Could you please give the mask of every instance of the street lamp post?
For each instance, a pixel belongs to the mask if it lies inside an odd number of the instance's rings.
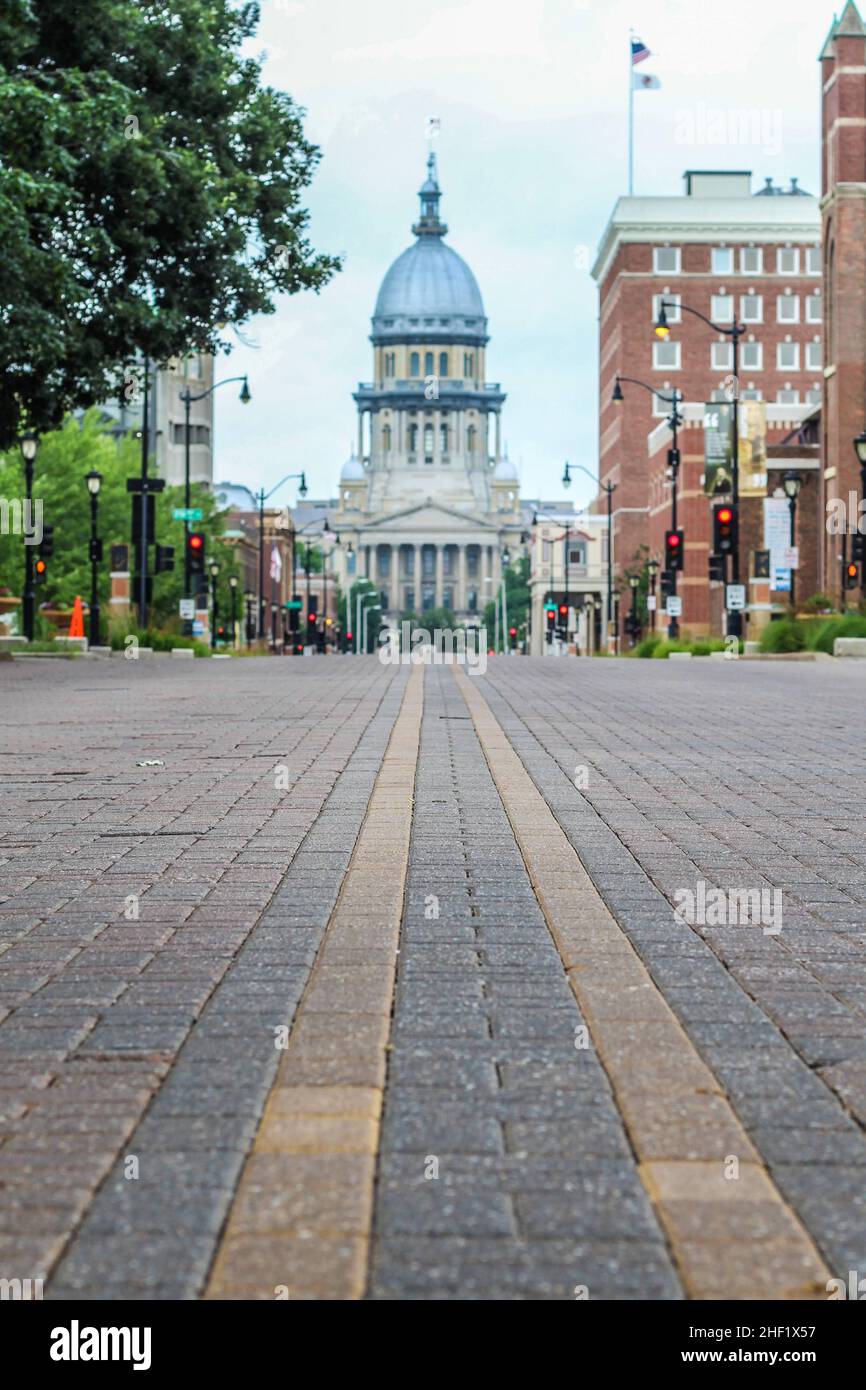
[[[271,606],[271,645],[273,653],[276,654],[277,646],[277,618],[279,607],[277,603],[272,601]]]
[[[103,476],[96,470],[92,470],[84,477],[90,497],[91,529],[89,548],[89,555],[91,566],[91,588],[89,630],[89,642],[91,647],[99,645],[101,620],[98,585],[99,573],[99,565],[102,559],[102,545],[98,535],[98,500]]]
[[[232,574],[229,579],[231,602],[231,620],[232,642],[233,649],[237,650],[238,644],[237,619],[237,599],[238,577]]]
[[[608,541],[607,564],[607,618],[609,623],[613,615],[614,606],[613,589],[613,562],[612,497],[617,485],[612,483],[603,483],[584,466],[580,464],[573,465],[586,474],[607,496]],[[562,481],[563,486],[567,488],[571,483],[570,469],[571,465],[566,461]],[[619,645],[618,620],[614,628],[615,653],[618,653]]]
[[[216,647],[216,634],[218,611],[217,588],[217,580],[220,568],[218,562],[214,561],[210,563],[211,591],[211,647],[213,651]]]
[[[659,562],[654,559],[650,559],[647,565],[652,603],[650,606],[651,618],[651,631],[654,633],[656,629],[656,582],[659,566]]]
[[[853,533],[858,538],[856,544],[852,540],[852,552],[856,549],[861,567],[861,591],[866,590],[866,566],[862,562],[866,545],[863,539],[860,511],[866,501],[866,428],[854,440],[854,448],[859,463],[861,484],[858,514],[853,520]],[[845,567],[845,561],[843,556],[843,589],[840,607],[844,607]],[[852,523],[849,517],[848,530],[852,530]]]
[[[187,514],[184,520],[184,583],[183,594],[186,599],[194,596],[190,594],[190,561],[188,539],[190,534],[188,513],[191,505],[191,458],[190,454],[191,404],[207,398],[218,388],[239,381],[243,384],[238,398],[245,404],[249,403],[251,396],[246,375],[224,379],[202,392],[192,395],[188,385],[180,394],[180,399],[184,405],[185,418],[184,437],[184,508]],[[184,634],[191,635],[191,622],[187,619],[184,624]]]
[[[35,625],[35,595],[33,547],[25,536],[24,552],[25,556],[25,569],[22,611],[22,626],[24,638],[33,642]],[[27,527],[32,530],[34,463],[39,443],[36,433],[29,431],[21,437],[20,446],[24,465],[25,487],[25,504],[27,508]]]
[[[788,499],[790,518],[790,545],[793,550],[796,544],[796,510],[798,497],[802,486],[802,475],[795,470],[787,470],[783,478],[783,489]],[[790,576],[790,600],[792,609],[796,611],[795,596],[795,585],[796,567],[792,565],[789,570]]]
[[[635,640],[639,630],[637,607],[637,594],[640,581],[639,576],[633,574],[629,576],[629,584],[631,589],[632,599],[630,614],[631,624],[631,645],[635,646]]]
[[[327,654],[328,624],[327,593],[327,566],[335,548],[340,545],[340,538],[338,533],[326,529],[322,530],[322,542],[333,541],[330,549],[322,548],[322,573],[323,595],[322,627],[323,635],[323,654]]]
[[[255,594],[250,591],[245,591],[244,597],[245,607],[245,614],[246,644],[248,649],[251,647],[252,639],[255,633],[254,606],[256,599]]]
[[[622,381],[635,385],[647,391],[656,398],[672,406],[671,414],[667,418],[672,435],[672,446],[668,451],[667,475],[671,485],[671,531],[678,531],[678,477],[681,459],[678,443],[678,430],[683,421],[678,408],[683,398],[677,388],[669,395],[638,379],[617,375],[612,396],[613,403],[621,404],[625,398],[621,388]],[[676,616],[670,616],[668,623],[668,637],[675,641],[680,635],[679,622]],[[670,595],[675,597],[677,592],[677,572],[674,568],[670,573]],[[653,628],[656,620],[653,616]]]
[[[740,578],[739,532],[739,347],[741,337],[746,333],[748,327],[735,317],[730,325],[718,325],[702,313],[686,305],[669,302],[662,299],[655,329],[656,336],[665,341],[671,333],[665,310],[678,308],[698,318],[714,331],[722,334],[731,340],[733,352],[732,441],[731,494],[735,520],[734,529],[734,543],[731,555],[731,583],[739,586]],[[727,610],[726,634],[739,638],[742,634],[742,616],[739,609]]]
[[[305,497],[307,492],[305,474],[302,470],[300,473],[291,473],[283,477],[269,492],[265,493],[264,487],[260,488],[258,496],[259,504],[259,581],[258,604],[259,611],[258,624],[258,637],[263,640],[265,636],[264,558],[264,504],[284,483],[291,479],[300,479],[298,492],[301,497]]]

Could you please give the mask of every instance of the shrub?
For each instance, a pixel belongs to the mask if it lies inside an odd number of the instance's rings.
[[[811,614],[832,613],[834,609],[834,602],[827,594],[817,593],[812,595],[801,604],[797,605],[800,611]]]
[[[866,637],[866,616],[854,614],[847,616],[834,617],[810,624],[807,635],[807,644],[810,649],[826,652],[832,655],[835,638],[840,637]]]
[[[656,648],[663,640],[658,634],[649,634],[642,639],[637,645],[632,653],[635,657],[642,658],[650,658],[654,656]]]
[[[801,651],[806,648],[806,633],[804,625],[792,618],[783,618],[769,623],[762,633],[760,641],[761,651],[769,653],[781,653]]]

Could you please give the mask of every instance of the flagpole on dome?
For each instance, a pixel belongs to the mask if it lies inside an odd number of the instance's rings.
[[[630,28],[628,46],[629,59],[628,80],[628,195],[633,196],[633,153],[634,131],[634,80],[633,67],[634,63],[633,48],[634,30]]]

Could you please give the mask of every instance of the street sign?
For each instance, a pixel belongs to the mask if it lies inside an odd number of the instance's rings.
[[[782,565],[787,569],[791,570],[799,568],[799,550],[797,546],[787,546],[782,553]]]
[[[193,620],[195,616],[196,607],[194,599],[188,598],[181,598],[179,602],[179,615],[182,620]]]
[[[729,584],[726,588],[726,609],[729,611],[743,610],[746,605],[746,599],[745,586],[741,584]]]
[[[196,522],[203,520],[203,512],[201,508],[174,508],[172,513],[174,521],[189,521]]]
[[[789,592],[791,587],[791,573],[788,569],[777,566],[774,571],[774,578],[771,586],[774,591],[781,592]]]
[[[302,600],[291,600],[286,602],[283,606],[287,611],[298,610],[302,608]]]
[[[666,613],[669,618],[678,617],[682,616],[682,598],[678,595],[668,595],[666,602]]]
[[[647,609],[650,613],[656,611],[657,603],[656,597],[653,593],[647,596],[646,603]]]
[[[201,636],[204,632],[204,621],[195,618],[192,625],[192,631],[194,636]]]
[[[128,478],[126,484],[128,492],[135,493],[150,492],[154,493],[163,491],[167,483],[164,478],[154,477],[148,477],[147,479],[132,477],[134,478]]]

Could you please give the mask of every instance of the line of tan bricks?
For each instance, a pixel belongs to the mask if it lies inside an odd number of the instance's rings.
[[[474,682],[454,671],[533,884],[594,1045],[610,1079],[644,1185],[668,1239],[686,1295],[696,1299],[824,1299],[830,1275],[805,1228],[784,1201],[735,1114],[719,1082],[701,1058],[624,933],[604,903],[577,855]]]
[[[252,1149],[243,1171],[205,1296],[212,1299],[360,1299],[365,1287],[386,1061],[408,857],[423,702],[423,667],[412,670],[342,888],[302,1000]]]

